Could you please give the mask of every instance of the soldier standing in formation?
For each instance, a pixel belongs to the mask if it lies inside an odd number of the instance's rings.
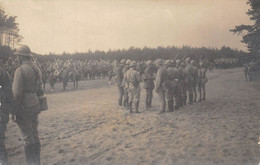
[[[158,69],[157,71],[155,83],[155,91],[159,96],[160,101],[161,105],[160,113],[164,113],[165,111],[166,106],[165,93],[165,89],[163,87],[167,80],[167,71],[165,67],[163,65],[163,61],[161,59],[157,59],[159,60],[155,60],[157,61],[155,62]]]
[[[2,165],[6,165],[8,164],[7,159],[8,161],[7,153],[4,142],[5,138],[6,126],[9,120],[9,115],[11,111],[12,101],[13,97],[12,96],[12,86],[11,79],[8,73],[3,67],[4,66],[0,66],[0,164]]]
[[[144,72],[145,76],[144,81],[144,89],[146,89],[146,98],[145,100],[146,110],[151,110],[152,106],[153,91],[154,87],[154,78],[155,80],[154,74],[155,74],[154,72],[153,63],[150,59],[148,62],[147,60],[147,66]]]
[[[136,66],[137,66],[136,62],[132,61],[130,65],[130,69],[126,72],[126,80],[129,84],[129,87],[128,87],[130,95],[129,104],[130,113],[133,113],[132,108],[132,104],[134,101],[135,105],[135,113],[139,113],[139,109],[140,95],[141,88],[140,87],[140,83],[142,80],[140,75],[138,71],[137,73]]]
[[[123,58],[120,63],[118,67],[117,65],[116,72],[116,77],[115,77],[119,93],[118,104],[119,108],[123,108],[122,105],[123,105],[122,101],[123,101],[124,90],[123,85],[123,69],[125,65],[125,61],[126,62]]]
[[[202,102],[200,101],[205,100],[206,95],[205,84],[206,84],[208,80],[207,81],[206,73],[207,71],[204,63],[202,63],[204,62],[200,63],[198,70],[198,84],[199,100],[197,101]]]
[[[128,89],[129,91],[128,86],[128,82],[126,80],[126,72],[129,70],[130,66],[131,60],[128,59],[126,62],[126,64],[122,71],[124,76],[123,77],[123,82],[122,82],[124,90],[124,94],[123,105],[123,109],[127,110],[129,108],[128,103],[129,105],[129,94]]]
[[[183,107],[183,95],[184,81],[185,77],[184,70],[181,66],[181,60],[177,59],[176,62],[176,66],[178,73],[178,95],[177,100],[179,107]]]
[[[190,62],[192,69],[192,74],[193,78],[192,80],[194,81],[191,81],[191,84],[193,96],[193,102],[194,104],[197,100],[197,91],[196,87],[197,89],[198,77],[198,68],[197,68],[195,60],[191,60],[191,64]]]
[[[38,116],[41,111],[40,104],[38,99],[38,95],[39,96],[43,95],[42,86],[42,75],[40,70],[32,61],[32,57],[30,48],[24,45],[17,49],[16,53],[14,54],[18,55],[18,59],[20,66],[16,69],[14,77],[12,90],[14,99],[15,109],[14,113],[15,117],[14,121],[15,120],[19,127],[23,136],[25,144],[25,148],[26,160],[28,165],[40,165],[40,146],[41,148],[40,141],[38,135]]]

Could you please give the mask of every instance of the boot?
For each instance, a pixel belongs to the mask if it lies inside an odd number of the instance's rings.
[[[173,102],[174,101],[171,100],[167,101],[168,107],[168,111],[166,112],[173,112]]]
[[[135,104],[135,113],[140,113],[138,109],[139,107],[139,102],[138,100]]]
[[[32,144],[25,146],[25,151],[27,164],[30,165],[40,165],[40,144],[36,143],[38,144]]]
[[[198,102],[201,102],[202,98],[201,92],[199,92],[199,98]]]
[[[130,111],[128,112],[133,113],[132,106],[132,102],[129,102],[129,109]]]
[[[193,104],[193,94],[189,94],[189,104]]]

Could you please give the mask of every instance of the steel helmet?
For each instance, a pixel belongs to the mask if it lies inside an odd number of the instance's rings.
[[[146,63],[147,65],[151,65],[153,62],[150,60],[149,59]]]
[[[163,61],[160,59],[158,59],[154,62],[158,65],[163,65]]]
[[[130,65],[131,61],[129,58],[127,61],[126,59],[126,65]]]
[[[177,64],[180,64],[181,62],[180,58],[179,60],[178,58],[176,61]]]
[[[168,65],[172,65],[172,64],[171,60],[167,59],[169,60],[166,60],[165,64]]]
[[[189,62],[190,63],[191,62],[191,58],[189,57],[188,56],[185,60],[185,62]]]
[[[193,65],[195,65],[196,61],[195,60],[191,60],[190,64]]]
[[[120,62],[121,64],[125,64],[126,62],[125,58],[124,60],[123,58]]]
[[[14,54],[16,55],[20,55],[30,57],[32,57],[31,51],[29,47],[27,45],[23,45],[19,47]]]
[[[133,67],[137,65],[138,64],[134,61],[133,60],[130,64],[130,67]]]

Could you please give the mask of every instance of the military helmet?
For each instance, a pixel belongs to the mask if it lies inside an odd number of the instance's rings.
[[[163,63],[162,59],[158,59],[154,62],[158,65],[163,65]]]
[[[149,59],[146,63],[147,65],[151,65],[153,62],[150,60]]]
[[[16,55],[20,55],[30,57],[32,57],[31,51],[29,47],[27,45],[23,45],[19,47],[14,54]]]
[[[124,60],[123,58],[120,62],[121,64],[125,64],[126,62],[125,58]]]
[[[195,65],[196,61],[195,60],[191,60],[190,63],[191,65]]]
[[[172,65],[171,59],[170,61],[169,59],[165,61],[165,64],[168,65]]]
[[[185,62],[191,62],[191,58],[189,57],[188,56],[185,60]]]
[[[176,64],[180,64],[181,62],[180,58],[179,60],[178,58],[176,61]]]
[[[126,65],[130,65],[131,61],[129,58],[127,61],[126,59]]]
[[[137,65],[138,64],[134,61],[133,60],[130,64],[130,67],[133,67]]]

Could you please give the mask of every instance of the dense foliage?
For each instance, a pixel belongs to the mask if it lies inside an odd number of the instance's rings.
[[[251,7],[246,14],[248,15],[250,19],[253,23],[252,25],[242,25],[244,24],[235,27],[235,28],[230,31],[235,33],[239,35],[243,35],[243,38],[241,42],[246,44],[248,48],[248,51],[252,54],[259,57],[260,55],[260,0],[248,0],[247,3]]]

